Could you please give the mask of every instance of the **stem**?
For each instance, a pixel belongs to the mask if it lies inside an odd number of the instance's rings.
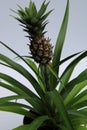
[[[44,65],[44,76],[45,80],[46,90],[49,91],[50,90],[48,81],[49,79],[48,74],[47,65]]]

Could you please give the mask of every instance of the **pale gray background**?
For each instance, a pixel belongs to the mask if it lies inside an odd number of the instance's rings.
[[[24,55],[28,55],[28,45],[27,47],[28,40],[29,39],[25,38],[26,33],[23,32],[21,26],[19,26],[19,22],[17,21],[9,15],[13,15],[16,16],[10,9],[16,10],[18,9],[17,4],[23,7],[28,6],[29,0],[0,0],[0,41],[2,41],[4,42],[11,47],[16,50],[19,54]],[[70,0],[70,7],[69,20],[66,38],[63,52],[62,57],[65,57],[76,52],[87,49],[87,0]],[[45,35],[48,37],[48,35],[51,39],[52,44],[55,45],[56,40],[59,30],[64,14],[66,4],[66,0],[50,0],[49,8],[47,9],[54,9],[54,10],[48,19],[49,19],[49,23],[46,28],[46,30],[49,32]],[[15,127],[22,123],[22,116],[6,113],[0,112],[0,130],[10,130]],[[87,68],[87,58],[85,58],[85,60],[79,65],[79,69],[74,73],[74,76],[79,73],[82,69]],[[5,53],[3,54],[10,56],[8,57],[14,58],[14,55],[6,49],[0,45],[0,53]],[[0,67],[0,72],[3,71],[6,73],[8,73],[14,76],[16,74],[1,66]],[[40,7],[40,4],[44,1],[42,0],[32,0],[36,3],[37,7]],[[2,89],[1,90],[1,96],[9,93],[8,92]],[[16,77],[19,78],[19,76]]]

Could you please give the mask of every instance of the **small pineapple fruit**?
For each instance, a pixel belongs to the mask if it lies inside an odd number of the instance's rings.
[[[44,30],[44,29],[48,22],[45,20],[49,14],[50,14],[52,10],[46,13],[45,14],[48,5],[49,3],[50,2],[46,3],[45,4],[45,0],[42,4],[38,12],[35,5],[32,1],[30,1],[29,6],[24,9],[23,10],[20,6],[18,12],[19,18],[15,18],[20,22],[21,22],[23,27],[24,27],[24,32],[25,30],[28,34],[29,39],[30,41],[29,48],[32,56],[31,56],[36,62],[41,64],[45,64],[49,63],[49,62],[52,58],[53,54],[52,53],[52,48],[53,48],[51,44],[50,45],[50,40],[49,38],[45,38],[44,34],[47,33]]]

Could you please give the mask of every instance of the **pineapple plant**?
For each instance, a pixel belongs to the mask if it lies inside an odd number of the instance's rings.
[[[28,69],[15,61],[11,59],[7,56],[3,54],[0,54],[0,64],[16,71],[28,80],[34,88],[36,92],[34,92],[27,86],[23,84],[10,75],[0,72],[0,87],[5,88],[15,93],[13,95],[0,98],[0,110],[20,114],[24,116],[23,121],[23,125],[13,128],[13,130],[85,130],[87,129],[86,125],[87,121],[87,95],[86,97],[87,92],[86,88],[87,84],[87,69],[81,72],[76,78],[70,79],[71,76],[74,70],[77,65],[82,59],[87,57],[87,51],[84,51],[73,54],[63,59],[61,57],[62,52],[67,28],[69,9],[69,0],[67,0],[66,10],[64,16],[55,46],[54,50],[53,52],[53,47],[51,43],[50,44],[50,39],[45,37],[45,32],[46,34],[45,28],[48,22],[46,19],[52,10],[46,12],[49,2],[44,1],[38,11],[34,2],[30,1],[29,6],[24,9],[19,6],[19,10],[17,12],[18,17],[14,17],[22,24],[24,31],[26,31],[28,35],[27,36],[29,39],[29,56],[22,56],[14,50],[1,41],[0,42],[6,48],[13,53],[21,60],[32,70],[35,75],[31,74]],[[71,59],[72,59],[70,63],[65,68],[65,69],[60,76],[60,66],[66,62]],[[21,103],[19,102],[19,99],[24,99],[29,104]]]

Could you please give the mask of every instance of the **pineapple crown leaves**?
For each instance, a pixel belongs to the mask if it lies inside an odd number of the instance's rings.
[[[17,20],[22,23],[23,28],[24,26],[24,31],[25,31],[30,35],[28,36],[32,39],[33,34],[35,36],[42,36],[47,32],[43,30],[46,28],[45,27],[48,23],[49,22],[45,19],[49,16],[48,15],[53,11],[51,10],[46,13],[47,8],[49,4],[49,2],[47,3],[44,2],[46,1],[43,2],[39,10],[37,12],[36,5],[33,3],[35,2],[30,1],[29,6],[24,9],[19,6],[18,5],[19,9],[17,13],[19,16],[20,17],[16,17]]]

